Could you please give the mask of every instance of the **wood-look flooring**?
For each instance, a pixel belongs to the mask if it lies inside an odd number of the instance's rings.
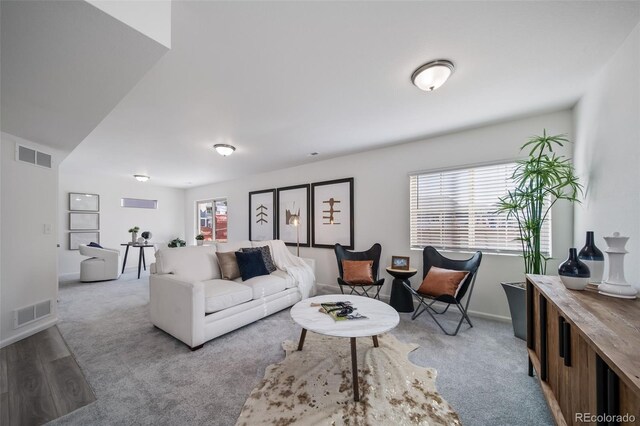
[[[96,400],[95,396],[56,326],[54,326],[4,348],[0,349],[0,425],[40,425],[69,413]]]

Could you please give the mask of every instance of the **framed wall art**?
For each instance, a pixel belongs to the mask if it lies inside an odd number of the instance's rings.
[[[272,240],[276,238],[277,231],[276,210],[276,189],[268,189],[257,191],[249,192],[249,240],[256,241]]]
[[[308,247],[310,240],[310,189],[309,184],[291,186],[277,189],[277,209],[278,225],[277,232],[278,238],[284,241],[286,245],[295,246],[299,243],[299,246]],[[297,221],[298,225],[294,225]]]
[[[69,210],[74,211],[82,211],[97,212],[100,210],[99,205],[99,194],[75,193],[71,192],[69,195]]]
[[[100,228],[99,223],[99,213],[89,213],[69,212],[69,230],[97,230]]]
[[[320,248],[333,248],[335,244],[339,243],[347,249],[353,249],[354,245],[354,197],[353,190],[354,178],[341,179],[315,183],[311,184],[312,197],[312,218],[313,228],[312,246]]]
[[[78,250],[80,244],[88,244],[91,242],[100,243],[100,232],[69,232],[69,250]]]

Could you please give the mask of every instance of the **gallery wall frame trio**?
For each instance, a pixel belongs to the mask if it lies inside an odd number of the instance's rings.
[[[348,249],[354,249],[354,177],[312,183],[249,192],[249,240],[254,241],[280,239],[290,246],[296,246],[299,241],[299,246],[333,249],[336,242]],[[296,216],[300,225],[296,227],[291,223]]]
[[[68,223],[68,250],[78,250],[80,244],[88,244],[92,242],[100,243],[100,196],[97,194],[92,194],[80,192],[70,192],[68,195],[69,204]]]

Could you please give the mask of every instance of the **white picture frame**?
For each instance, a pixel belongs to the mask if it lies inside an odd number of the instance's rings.
[[[94,242],[100,244],[100,232],[69,232],[69,250],[78,250],[80,244],[89,244],[90,242]]]
[[[91,213],[69,212],[69,230],[96,230],[100,229],[99,220],[99,213]]]
[[[74,192],[69,192],[69,211],[77,211],[98,212],[100,208],[99,194],[78,193]]]

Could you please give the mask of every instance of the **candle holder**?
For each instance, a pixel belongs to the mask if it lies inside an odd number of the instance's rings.
[[[607,253],[609,261],[608,268],[608,277],[598,287],[599,293],[607,296],[630,299],[635,299],[637,295],[637,290],[632,286],[626,282],[624,274],[624,257],[628,252],[625,247],[629,237],[620,236],[619,232],[614,232],[613,236],[604,237],[608,246],[605,252]]]

